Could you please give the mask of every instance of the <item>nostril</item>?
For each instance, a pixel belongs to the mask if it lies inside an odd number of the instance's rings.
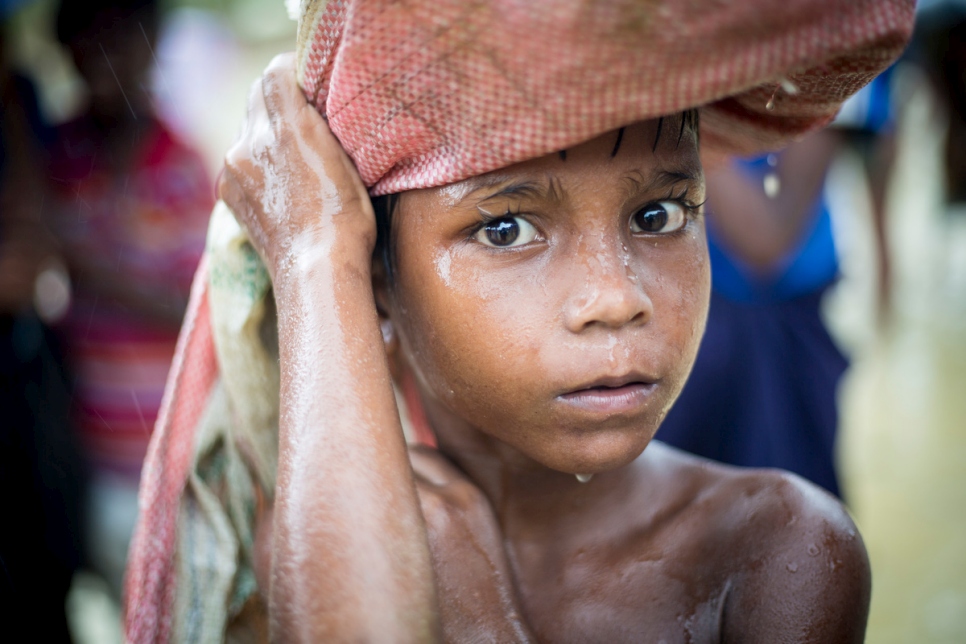
[[[641,325],[647,323],[652,313],[652,304],[645,284],[636,272],[628,274],[622,266],[616,270],[596,271],[591,275],[586,275],[583,283],[572,290],[568,298],[565,311],[566,326],[575,333],[594,327],[619,328],[628,325]]]

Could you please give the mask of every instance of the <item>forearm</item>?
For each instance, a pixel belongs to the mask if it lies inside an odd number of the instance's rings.
[[[281,377],[280,453],[272,559],[271,616],[275,638],[287,641],[432,641],[439,631],[431,558],[397,411],[371,289],[370,258],[361,244],[317,243],[297,256],[296,262],[275,276],[275,291],[279,314]]]

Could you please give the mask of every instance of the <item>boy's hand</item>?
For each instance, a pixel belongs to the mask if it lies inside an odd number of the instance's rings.
[[[436,579],[441,622],[445,641],[457,642],[468,641],[525,642],[533,640],[520,612],[499,526],[487,499],[458,469],[436,450],[422,447],[410,447],[410,456],[426,526]]]
[[[226,155],[225,167],[218,185],[219,194],[245,228],[273,278],[294,265],[305,254],[332,247],[335,242],[346,244],[368,262],[375,242],[376,232],[371,202],[354,166],[321,116],[306,100],[296,82],[294,54],[281,54],[272,61],[261,78],[253,84],[249,100],[248,116],[241,136]]]

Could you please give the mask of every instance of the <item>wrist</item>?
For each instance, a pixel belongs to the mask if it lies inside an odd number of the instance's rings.
[[[305,234],[293,240],[275,260],[272,273],[274,289],[278,292],[316,281],[321,275],[331,275],[334,280],[342,282],[350,275],[360,276],[366,281],[370,280],[372,253],[367,240],[354,235],[318,234]]]

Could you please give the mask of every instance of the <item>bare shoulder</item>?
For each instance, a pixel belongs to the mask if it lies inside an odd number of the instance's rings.
[[[858,530],[841,503],[822,489],[793,474],[776,470],[737,468],[716,464],[661,445],[656,455],[667,470],[665,475],[680,482],[692,497],[690,504],[706,539],[716,542],[715,551],[728,592],[723,608],[721,628],[724,641],[760,642],[863,642],[870,596],[871,576],[867,554]]]

